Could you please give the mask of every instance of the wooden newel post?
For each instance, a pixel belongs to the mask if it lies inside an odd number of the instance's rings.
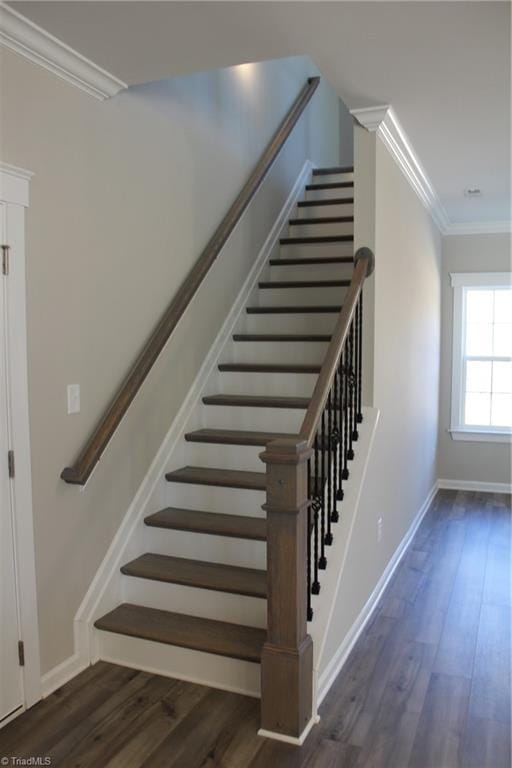
[[[264,507],[267,513],[268,623],[268,636],[262,652],[261,669],[261,706],[262,730],[299,738],[312,718],[313,647],[311,638],[307,633],[307,560],[308,462],[311,452],[306,443],[291,438],[271,442],[260,456],[267,466],[267,501]]]

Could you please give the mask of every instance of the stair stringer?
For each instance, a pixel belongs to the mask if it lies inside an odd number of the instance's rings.
[[[320,572],[320,594],[312,598],[313,620],[308,626],[313,642],[314,706],[312,711],[316,712],[319,704],[326,694],[332,681],[319,681],[319,669],[338,594],[342,584],[347,555],[350,549],[352,536],[359,509],[360,500],[379,418],[379,410],[372,407],[363,407],[363,421],[358,427],[359,437],[354,446],[354,459],[350,463],[350,477],[343,485],[344,500],[336,503],[339,514],[339,522],[333,525],[333,544],[326,549],[327,559],[327,569]]]
[[[74,621],[75,655],[79,660],[78,666],[82,668],[101,659],[143,670],[259,697],[259,665],[247,662],[99,631],[94,628],[95,620],[123,602],[123,578],[120,569],[121,565],[144,553],[147,533],[144,518],[169,500],[165,472],[182,465],[185,448],[184,434],[201,425],[201,397],[215,390],[218,376],[216,367],[233,343],[232,336],[234,332],[244,330],[244,311],[257,287],[257,282],[268,267],[268,261],[279,247],[279,239],[287,231],[288,221],[311,176],[314,165],[310,160],[306,160],[288,196],[271,229],[237,298],[135,496],[78,610]],[[226,595],[226,599],[233,602],[234,609],[243,610],[242,602],[249,603],[255,598],[248,598]],[[187,587],[168,585],[175,592],[184,592],[180,599],[185,603]],[[219,593],[204,593],[204,599],[221,599]]]

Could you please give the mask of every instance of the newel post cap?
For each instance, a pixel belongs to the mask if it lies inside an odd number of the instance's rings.
[[[297,465],[305,462],[312,456],[312,449],[308,445],[306,441],[298,438],[281,438],[268,443],[264,451],[258,455],[265,464],[288,464]]]

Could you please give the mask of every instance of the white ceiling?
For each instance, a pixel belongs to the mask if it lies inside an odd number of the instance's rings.
[[[510,5],[507,1],[405,2],[206,2],[46,2],[11,2],[15,9],[126,83],[132,84],[242,63],[307,53],[350,108],[391,103],[452,222],[486,222],[510,220],[511,110]],[[482,198],[466,199],[462,190],[477,186],[484,191]]]

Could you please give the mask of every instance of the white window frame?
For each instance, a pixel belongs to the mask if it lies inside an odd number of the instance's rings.
[[[490,290],[505,287],[511,287],[512,281],[512,272],[500,272],[480,273],[450,273],[453,290],[453,335],[452,368],[451,417],[450,433],[454,440],[462,440],[496,442],[512,442],[512,428],[487,426],[482,427],[474,426],[465,427],[462,410],[464,405],[463,393],[465,380],[464,361],[465,337],[465,289],[473,287]]]

